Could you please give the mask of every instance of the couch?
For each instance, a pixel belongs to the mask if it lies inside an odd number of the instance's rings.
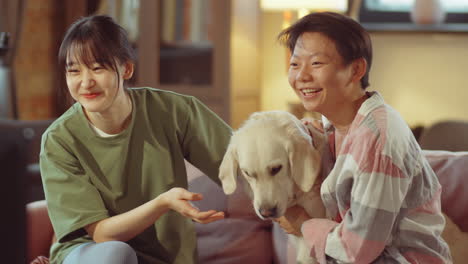
[[[53,121],[52,119],[46,120],[18,120],[0,119],[0,130],[2,133],[13,133],[19,137],[18,141],[21,141],[22,145],[22,154],[27,165],[25,179],[27,179],[28,190],[25,199],[28,202],[44,199],[44,194],[42,188],[42,184],[38,164],[41,139],[42,134]]]
[[[231,196],[225,196],[221,188],[215,184],[194,167],[186,163],[189,179],[189,190],[204,193],[205,200],[196,203],[200,209],[213,209],[226,211],[229,215],[226,219],[206,225],[196,224],[200,264],[207,264],[214,263],[219,264],[242,263],[247,264],[294,263],[295,255],[292,246],[288,243],[286,234],[275,224],[269,221],[262,221],[254,214],[252,205],[240,188]],[[458,136],[464,139],[468,132],[468,123],[461,122],[454,129],[461,128],[462,132],[445,131],[443,135],[433,136],[435,132],[440,131],[440,126],[433,132],[430,126],[422,132],[420,140],[421,145],[424,149],[427,144],[431,144],[428,150],[424,150],[424,154],[438,176],[443,187],[442,198],[442,209],[451,220],[464,232],[468,232],[468,193],[464,192],[464,187],[468,185],[468,152],[440,151],[444,147],[439,147],[434,141],[442,142],[442,146],[447,146],[447,141],[456,141]],[[38,201],[27,205],[28,225],[28,262],[39,256],[47,256],[49,247],[53,239],[53,232],[47,214],[46,201]],[[468,150],[468,141],[463,140],[453,145],[462,150]],[[454,263],[464,263],[468,257],[465,253],[457,258]],[[47,263],[38,261],[35,263]],[[464,148],[459,146],[464,144]]]

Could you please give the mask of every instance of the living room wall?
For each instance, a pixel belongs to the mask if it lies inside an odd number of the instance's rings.
[[[374,59],[370,76],[371,86],[368,90],[375,90],[380,92],[388,103],[401,113],[410,126],[424,125],[426,126],[442,119],[468,120],[468,107],[466,107],[468,96],[468,33],[456,33],[386,32],[372,32],[371,37],[373,41]],[[262,89],[261,100],[261,110],[282,109],[287,111],[289,102],[298,102],[287,82],[285,55],[285,48],[280,46],[276,41],[276,36],[281,29],[282,17],[281,13],[269,12],[262,12],[261,59],[261,85]]]
[[[463,34],[425,33],[372,33],[371,35],[374,45],[375,59],[371,76],[372,88],[381,92],[387,101],[400,112],[407,122],[412,125],[428,125],[439,120],[453,119],[458,120],[468,120],[468,109],[467,105],[468,95],[468,32]]]

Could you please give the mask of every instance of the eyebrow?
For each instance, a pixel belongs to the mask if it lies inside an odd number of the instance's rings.
[[[67,62],[65,66],[68,67],[70,67],[81,64],[74,61],[70,61],[68,62]],[[95,61],[93,63],[92,61],[90,65],[96,64],[100,64],[99,62]]]
[[[331,57],[325,53],[321,52],[315,52],[315,53],[307,55],[305,56],[309,57],[324,56],[328,57],[329,58]],[[298,57],[299,56],[294,53],[290,56],[294,57]]]

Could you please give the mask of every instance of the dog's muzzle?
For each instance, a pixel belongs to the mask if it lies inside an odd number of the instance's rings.
[[[277,213],[277,208],[276,206],[274,207],[260,207],[259,210],[258,209],[260,215],[265,218],[276,218],[278,217]]]

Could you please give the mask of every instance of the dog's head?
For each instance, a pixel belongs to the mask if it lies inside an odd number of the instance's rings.
[[[284,214],[290,202],[294,197],[295,190],[299,189],[304,192],[309,192],[320,172],[321,157],[320,150],[324,141],[323,134],[317,130],[311,129],[313,136],[311,137],[307,128],[293,115],[285,111],[255,112],[244,124],[244,125],[233,134],[232,138],[220,167],[220,177],[224,192],[231,195],[236,189],[236,175],[242,175],[248,184],[256,213],[262,219],[279,217]]]

